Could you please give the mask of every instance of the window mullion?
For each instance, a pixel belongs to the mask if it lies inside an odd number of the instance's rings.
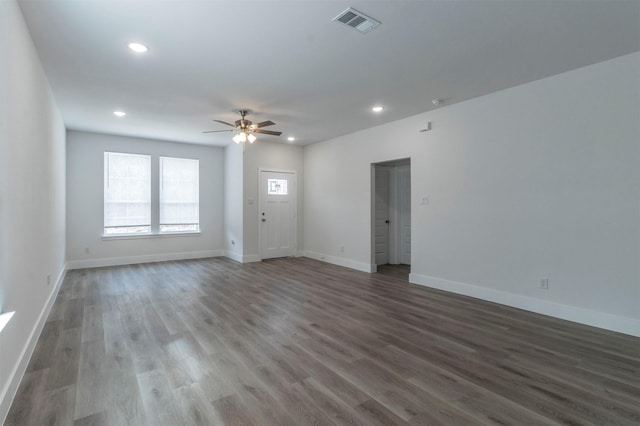
[[[160,203],[159,198],[161,176],[160,178],[161,165],[160,167],[161,158],[154,155],[151,167],[151,232],[155,234],[160,233],[159,218]]]

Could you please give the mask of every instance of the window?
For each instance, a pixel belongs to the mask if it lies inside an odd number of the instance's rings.
[[[157,157],[153,157],[154,165],[158,164],[159,173],[151,176],[152,159],[150,155],[104,152],[104,236],[133,235],[151,235],[177,233],[196,233],[200,232],[199,221],[199,160],[167,157],[159,157],[159,162],[155,163]],[[151,197],[152,192],[159,195]]]
[[[288,192],[287,187],[287,179],[268,179],[268,195],[287,195]]]
[[[160,191],[159,226],[160,232],[194,232],[199,231],[199,160],[165,157],[160,157]]]
[[[151,232],[151,156],[145,155],[104,152],[104,234],[138,234]]]

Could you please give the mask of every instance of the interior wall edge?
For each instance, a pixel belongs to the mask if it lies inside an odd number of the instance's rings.
[[[66,263],[59,274],[55,283],[54,288],[43,307],[37,320],[25,344],[18,360],[9,376],[9,380],[0,394],[0,424],[4,424],[7,416],[25,372],[45,324],[56,299],[68,269]]]
[[[630,335],[640,337],[640,320],[577,307],[522,295],[492,289],[475,285],[414,273],[410,273],[409,278],[410,283],[475,298],[561,319]]]

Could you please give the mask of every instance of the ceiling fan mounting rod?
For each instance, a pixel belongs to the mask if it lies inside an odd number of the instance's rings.
[[[240,130],[246,133],[250,132],[250,127],[252,123],[249,121],[245,119],[246,114],[248,114],[248,110],[242,109],[241,109],[237,111],[239,112],[241,116],[241,120],[239,120],[240,125],[239,123]]]

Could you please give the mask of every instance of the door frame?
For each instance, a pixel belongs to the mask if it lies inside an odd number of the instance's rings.
[[[385,165],[377,164],[374,168],[375,182],[373,195],[374,197],[373,203],[374,207],[373,218],[373,233],[372,237],[374,241],[373,248],[374,251],[373,256],[374,262],[378,267],[377,237],[378,207],[377,203],[378,197],[378,190],[382,188],[381,182],[378,182],[378,172],[384,172],[386,175],[387,184],[385,189],[387,193],[387,197],[385,201],[386,206],[386,210],[383,214],[386,218],[386,238],[385,242],[386,262],[380,264],[386,264],[391,263],[393,250],[392,249],[392,239],[394,235],[392,226],[394,223],[394,213],[392,207],[394,193],[393,189],[394,181],[394,168]]]
[[[409,165],[409,183],[412,193],[413,189],[412,180],[413,171],[411,157],[402,157],[402,158],[378,161],[370,163],[370,235],[370,270],[372,273],[377,272],[376,256],[375,249],[375,212],[376,190],[376,167],[389,167],[393,169],[390,175],[390,186],[395,184],[396,177],[395,174],[395,167],[405,165]],[[389,220],[393,221],[389,231],[389,244],[392,238],[397,238],[397,235],[392,236],[396,231],[392,229],[398,219],[392,208],[389,209],[390,216]],[[411,201],[409,209],[413,222],[413,202]],[[413,254],[413,238],[411,238],[411,251]],[[396,196],[390,193],[390,201],[396,202],[391,198]],[[395,192],[398,188],[390,188],[390,192]],[[389,249],[389,259],[391,259],[391,249]],[[398,254],[394,252],[394,257]]]
[[[390,167],[390,207],[389,216],[391,223],[389,231],[389,264],[407,264],[402,262],[403,225],[406,224],[402,216],[403,211],[401,207],[403,200],[403,193],[404,185],[402,185],[401,172],[404,167],[408,169],[409,205],[409,217],[411,217],[411,163],[404,165],[397,165]]]
[[[293,213],[295,220],[293,235],[293,255],[296,256],[298,249],[297,239],[298,227],[298,195],[297,170],[291,170],[263,167],[258,167],[258,180],[257,184],[258,192],[258,208],[257,215],[255,219],[257,221],[258,229],[258,255],[261,262],[263,258],[262,243],[261,211],[263,211],[264,195],[261,190],[261,181],[263,172],[268,172],[292,174],[292,177],[295,189],[295,203],[293,203]]]

